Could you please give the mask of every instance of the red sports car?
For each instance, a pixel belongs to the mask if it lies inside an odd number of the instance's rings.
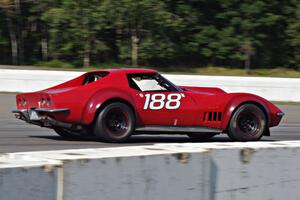
[[[220,89],[216,88],[197,87],[177,86],[165,78],[156,71],[145,69],[111,69],[88,72],[74,79],[53,87],[37,92],[20,94],[16,95],[17,110],[13,111],[16,117],[29,123],[54,129],[60,135],[67,138],[91,136],[107,142],[124,142],[133,134],[144,133],[155,133],[170,132],[186,134],[192,138],[201,139],[207,139],[221,133],[227,133],[230,138],[235,141],[252,141],[259,140],[263,135],[270,136],[269,127],[278,125],[284,113],[272,103],[256,95],[244,93],[227,93]]]

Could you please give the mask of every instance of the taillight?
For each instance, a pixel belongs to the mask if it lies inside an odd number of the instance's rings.
[[[20,107],[24,104],[22,104],[22,99],[19,98],[18,100],[18,104]]]
[[[49,108],[52,104],[50,97],[49,99],[48,97],[46,103]]]
[[[26,106],[27,104],[27,102],[25,98],[23,98],[23,106]]]
[[[27,105],[27,102],[25,98],[21,98],[23,99],[19,98],[18,100],[18,104],[21,108],[23,105],[23,107]]]
[[[46,101],[43,97],[41,101],[41,106],[45,106],[46,105]]]

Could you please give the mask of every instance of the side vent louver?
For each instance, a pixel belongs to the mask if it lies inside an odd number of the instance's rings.
[[[222,112],[204,112],[203,119],[203,121],[221,121],[222,119]]]

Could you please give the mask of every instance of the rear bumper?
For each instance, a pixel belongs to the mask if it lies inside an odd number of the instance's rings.
[[[46,116],[50,114],[59,113],[67,114],[69,113],[69,109],[67,108],[58,109],[36,108],[32,108],[30,109],[14,110],[11,112],[16,114],[15,116],[18,118],[27,122],[34,121],[38,121],[42,119],[44,115],[45,116]]]
[[[33,108],[35,109],[31,109],[27,110],[28,109],[20,110],[13,110],[12,113],[15,113],[16,118],[26,121],[26,122],[44,127],[52,128],[59,127],[70,129],[81,129],[81,126],[70,123],[59,121],[50,116],[52,115],[50,114],[56,114],[58,113],[67,115],[69,113],[69,109],[67,108],[57,109],[37,108]]]
[[[38,113],[69,113],[69,109],[67,108],[56,109],[48,108],[35,108],[31,109],[28,110],[26,109],[18,110],[12,110],[12,113],[22,113],[27,112],[29,113],[30,111],[34,111]]]

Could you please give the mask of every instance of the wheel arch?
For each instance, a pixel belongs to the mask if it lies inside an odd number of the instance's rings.
[[[104,107],[108,104],[114,102],[122,102],[129,106],[133,111],[135,116],[136,116],[136,112],[134,106],[134,101],[131,95],[127,92],[121,89],[115,88],[107,88],[104,90],[100,90],[97,92],[88,100],[82,113],[81,122],[81,124],[89,126],[90,125],[94,122],[95,118],[103,108]]]
[[[223,129],[225,133],[228,129],[229,124],[233,116],[237,109],[243,105],[247,104],[251,104],[255,105],[261,109],[265,115],[266,119],[266,123],[267,125],[264,135],[269,136],[270,134],[269,130],[270,116],[270,112],[267,106],[263,101],[251,99],[251,100],[238,101],[234,101],[228,104],[226,111],[225,109],[226,114],[225,118],[222,123],[222,129]]]
[[[118,102],[123,103],[130,107],[132,110],[134,114],[135,118],[137,118],[135,109],[133,105],[128,101],[122,98],[118,97],[115,97],[108,99],[101,104],[99,108],[98,107],[94,115],[94,117],[92,123],[94,123],[97,118],[98,115],[101,111],[102,110],[108,105],[112,103]]]

